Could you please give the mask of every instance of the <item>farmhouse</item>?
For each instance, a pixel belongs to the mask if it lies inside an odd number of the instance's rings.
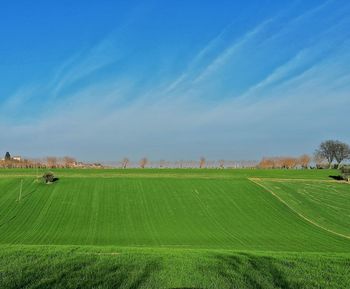
[[[22,157],[20,156],[13,156],[12,159],[16,161],[21,161],[22,159]]]

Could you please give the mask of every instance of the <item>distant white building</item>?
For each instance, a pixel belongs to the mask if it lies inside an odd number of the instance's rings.
[[[16,161],[21,161],[22,160],[21,156],[15,156],[11,158]]]

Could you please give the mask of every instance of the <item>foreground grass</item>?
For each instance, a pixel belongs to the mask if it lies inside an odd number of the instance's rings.
[[[36,246],[3,246],[0,250],[0,288],[60,288],[64,289],[77,288],[188,288],[337,288],[350,288],[350,256],[345,254],[257,253],[235,252],[219,250],[153,249],[135,249],[108,247]]]

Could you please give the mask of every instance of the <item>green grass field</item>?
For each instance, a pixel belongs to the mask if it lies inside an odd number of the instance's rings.
[[[59,180],[53,184],[47,185],[36,181],[37,171],[21,169],[0,170],[0,288],[275,288],[350,288],[350,184],[338,183],[329,177],[339,173],[331,170],[223,170],[173,169],[91,170],[61,169],[53,171]],[[19,199],[21,179],[24,189]]]
[[[278,181],[264,180],[259,182],[267,187],[280,197],[284,201],[295,211],[312,220],[324,228],[331,231],[345,236],[350,239],[350,199],[349,184],[343,183],[308,182],[303,182],[290,180],[286,181]]]

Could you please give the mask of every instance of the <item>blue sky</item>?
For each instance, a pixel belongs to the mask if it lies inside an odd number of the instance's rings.
[[[135,160],[145,156],[151,159],[197,159],[202,156],[212,159],[259,159],[263,156],[312,153],[321,140],[332,138],[350,142],[349,126],[350,88],[350,1],[209,1],[179,0],[168,1],[0,1],[0,150],[33,157],[52,155],[71,155],[83,160],[118,160],[125,156]]]

